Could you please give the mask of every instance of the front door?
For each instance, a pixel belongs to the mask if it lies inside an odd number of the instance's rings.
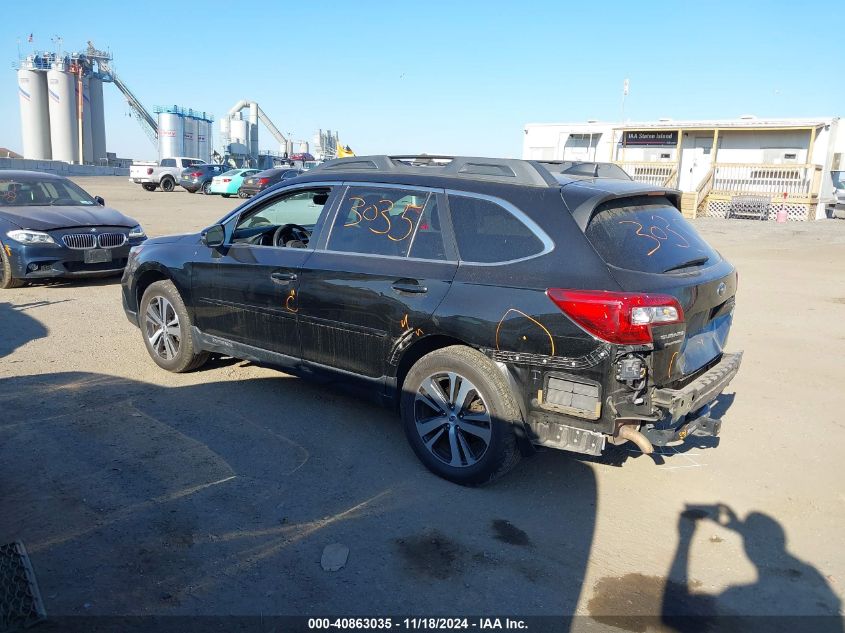
[[[249,208],[232,221],[226,246],[211,253],[207,262],[199,261],[193,277],[196,320],[202,332],[299,359],[300,345],[297,324],[297,294],[301,268],[314,251],[310,239],[331,196],[331,187],[310,186],[281,192]]]
[[[387,374],[388,364],[414,340],[434,333],[431,316],[448,291],[457,269],[455,252],[442,218],[443,192],[394,186],[361,184],[348,186],[330,228],[312,257],[306,262],[301,275],[298,302],[303,359],[376,379]]]
[[[712,136],[698,137],[693,138],[692,145],[683,149],[679,188],[683,191],[695,191],[712,166],[712,150],[713,140]]]

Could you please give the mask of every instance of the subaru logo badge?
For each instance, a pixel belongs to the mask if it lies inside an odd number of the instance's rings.
[[[726,284],[722,281],[717,288],[717,293],[719,296],[723,296],[725,294],[726,290]]]
[[[91,233],[96,232],[96,228],[91,228],[91,230],[89,231],[93,232]]]

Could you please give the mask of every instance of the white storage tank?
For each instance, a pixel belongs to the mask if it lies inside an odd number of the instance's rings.
[[[232,119],[229,133],[231,137],[231,143],[241,145],[247,149],[249,146],[249,122],[243,119]],[[247,153],[241,149],[240,153]]]
[[[83,76],[82,80],[83,96],[82,102],[83,124],[83,159],[85,164],[94,164],[94,155],[92,125],[90,90],[90,76]]]
[[[91,76],[89,81],[91,124],[93,156],[95,164],[102,164],[107,158],[107,151],[104,112],[103,89],[103,85],[101,79]]]
[[[79,162],[79,149],[78,138],[75,75],[65,71],[63,64],[55,64],[47,73],[47,83],[49,107],[52,159],[70,163]]]
[[[197,140],[197,152],[196,157],[207,162],[210,160],[210,148],[209,137],[210,127],[208,121],[201,119],[196,119],[197,128],[197,132],[196,136]]]
[[[184,142],[183,144],[184,156],[196,158],[198,149],[197,144],[197,119],[190,117],[184,117]]]
[[[52,159],[50,132],[49,112],[47,86],[47,73],[24,69],[20,69],[18,73],[18,77],[23,147],[24,159],[48,160]]]
[[[223,117],[225,118],[220,119],[220,136],[221,146],[223,149],[225,151],[230,142],[230,119],[227,117]]]
[[[184,118],[180,115],[176,113],[166,112],[159,112],[158,118],[159,159],[177,157],[186,155],[183,151],[184,131]]]

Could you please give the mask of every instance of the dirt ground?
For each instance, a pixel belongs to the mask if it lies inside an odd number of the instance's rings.
[[[841,614],[845,586],[843,425],[845,330],[845,220],[779,225],[773,222],[702,220],[696,226],[740,271],[738,305],[729,348],[745,350],[742,370],[717,405],[724,419],[721,438],[651,458],[629,451],[604,464],[553,451],[539,453],[494,486],[464,489],[431,476],[412,455],[394,413],[280,373],[241,362],[220,360],[200,372],[174,376],[158,369],[148,357],[138,332],[122,315],[119,279],[41,284],[0,294],[0,544],[21,538],[29,550],[48,613],[57,614],[539,614],[583,614],[624,629],[643,630],[643,624],[619,614]],[[122,178],[79,178],[81,186],[140,221],[150,236],[203,229],[240,201],[177,192],[146,192]],[[324,572],[319,563],[324,546],[342,542],[350,549],[347,565],[338,572]]]

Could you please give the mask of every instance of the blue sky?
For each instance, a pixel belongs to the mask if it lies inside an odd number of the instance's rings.
[[[246,2],[54,2],[4,2],[0,46],[9,63],[17,58],[18,40],[24,54],[32,49],[26,38],[32,32],[37,50],[52,49],[51,37],[61,35],[66,50],[82,49],[89,40],[113,52],[116,71],[147,107],[175,103],[221,116],[240,99],[256,100],[281,131],[310,140],[317,128],[334,128],[357,153],[449,153],[519,157],[524,123],[618,120],[623,79],[631,79],[624,115],[631,120],[735,117],[749,112],[761,117],[835,116],[845,114],[845,82],[842,77],[843,47],[840,1],[782,2],[601,2],[457,0],[331,2],[317,0]],[[123,157],[150,158],[156,153],[114,86],[105,86],[108,149]],[[8,66],[0,95],[0,145],[21,151],[20,122],[15,73]],[[259,132],[262,149],[278,149],[263,126]]]

